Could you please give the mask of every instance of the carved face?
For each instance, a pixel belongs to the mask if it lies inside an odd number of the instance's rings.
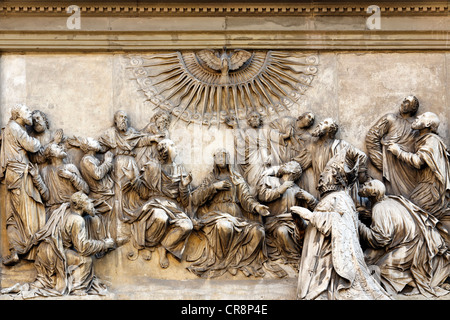
[[[307,128],[311,127],[314,122],[315,118],[314,114],[310,112],[307,113],[298,118],[296,124],[298,128]]]
[[[33,122],[32,113],[28,108],[27,106],[23,105],[22,105],[20,109],[19,117],[23,120],[26,125],[32,125]]]
[[[364,184],[359,190],[358,192],[359,196],[364,197],[375,197],[379,199],[383,198],[385,194],[386,190],[384,184],[380,181],[375,179],[365,182]]]
[[[161,115],[160,117],[156,119],[155,123],[157,127],[160,131],[163,131],[167,129],[170,123],[169,118],[167,115]]]
[[[177,154],[177,150],[173,141],[169,139],[162,139],[158,144],[158,150],[160,158],[160,159],[165,160],[173,160],[176,158]]]
[[[414,97],[410,96],[405,98],[400,106],[400,110],[399,110],[401,114],[415,114],[417,110],[416,111],[417,106],[416,106],[414,101]]]
[[[124,132],[127,131],[128,127],[128,118],[126,113],[122,111],[120,111],[116,113],[114,119],[115,125],[117,129]]]
[[[257,128],[261,126],[262,122],[262,120],[260,114],[256,112],[251,112],[253,113],[250,113],[247,119],[248,124],[253,128]]]
[[[67,153],[65,152],[64,148],[60,146],[57,144],[52,144],[50,147],[50,156],[56,158],[63,159],[67,157]]]
[[[331,118],[327,118],[318,124],[312,133],[313,136],[318,137],[324,136],[326,134],[334,131],[335,123]]]
[[[216,152],[218,153],[214,154],[214,164],[218,167],[222,169],[226,168],[229,163],[229,159],[228,154],[227,152]]]
[[[426,128],[430,128],[433,130],[431,131],[436,131],[439,125],[439,118],[433,113],[429,112],[425,112],[417,117],[415,121],[412,123],[411,128],[414,129],[420,130]]]
[[[41,112],[35,112],[32,117],[33,119],[33,128],[36,132],[40,133],[44,132],[47,128],[47,125],[45,117],[43,116]]]

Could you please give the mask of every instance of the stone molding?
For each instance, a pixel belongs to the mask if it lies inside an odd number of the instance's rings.
[[[128,15],[143,14],[156,15],[160,14],[167,15],[216,15],[220,14],[229,15],[312,15],[356,15],[365,14],[368,6],[376,3],[349,1],[344,2],[340,1],[331,1],[324,4],[317,3],[286,2],[278,3],[272,1],[268,3],[263,1],[257,4],[245,3],[234,3],[226,4],[220,2],[204,4],[190,1],[184,3],[164,4],[159,3],[153,4],[138,4],[134,1],[113,2],[101,4],[91,4],[85,1],[60,1],[61,5],[54,2],[38,1],[6,1],[0,8],[0,13],[7,14],[65,14],[67,7],[73,4],[78,4],[82,13],[93,15]],[[449,1],[431,2],[427,3],[406,1],[399,1],[395,2],[382,2],[378,4],[382,13],[393,15],[418,14],[429,14],[445,15],[449,13]]]

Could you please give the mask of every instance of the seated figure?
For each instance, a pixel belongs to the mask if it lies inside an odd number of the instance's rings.
[[[230,155],[225,149],[219,149],[214,155],[214,166],[212,172],[207,176],[199,187],[192,192],[191,197],[192,206],[198,207],[194,220],[194,224],[206,240],[196,253],[189,257],[189,261],[195,262],[187,268],[192,272],[202,277],[216,277],[228,272],[235,276],[240,269],[245,275],[264,276],[263,264],[265,257],[262,252],[265,235],[264,227],[260,221],[260,216],[267,216],[269,212],[267,207],[261,204],[251,196],[248,185],[241,175],[236,172],[230,164]]]
[[[279,167],[275,176],[269,175],[264,176],[261,180],[258,189],[258,198],[269,207],[270,214],[263,218],[266,232],[266,241],[269,258],[273,260],[281,259],[295,267],[298,265],[300,258],[301,244],[306,223],[300,219],[297,229],[294,220],[290,212],[290,207],[298,205],[307,207],[313,210],[318,201],[313,196],[298,186],[295,182],[298,181],[302,173],[301,165],[295,161],[291,161],[284,164]]]

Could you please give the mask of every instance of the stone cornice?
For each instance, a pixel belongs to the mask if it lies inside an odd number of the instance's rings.
[[[0,15],[65,15],[67,8],[71,5],[78,5],[82,14],[93,16],[106,16],[117,15],[124,16],[147,15],[157,16],[161,15],[206,16],[228,15],[235,16],[276,15],[366,15],[367,7],[372,4],[377,4],[380,8],[381,14],[388,15],[447,15],[449,11],[449,1],[436,2],[424,1],[419,2],[409,1],[394,2],[378,1],[331,1],[321,4],[320,1],[303,3],[299,1],[291,2],[265,1],[253,3],[201,2],[189,1],[182,3],[157,3],[138,1],[95,2],[79,1],[55,1],[51,2],[45,1],[7,1],[0,5]]]

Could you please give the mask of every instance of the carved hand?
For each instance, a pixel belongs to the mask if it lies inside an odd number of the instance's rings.
[[[267,209],[270,209],[266,206],[260,204],[255,207],[255,211],[262,216],[266,216],[270,215],[270,211]]]
[[[311,217],[313,213],[308,209],[303,207],[298,206],[294,206],[290,208],[290,209],[292,213],[293,214],[297,215],[306,220],[309,220]]]
[[[292,181],[285,181],[279,188],[279,190],[278,190],[280,193],[281,194],[285,193],[287,190],[288,189],[294,185],[294,182]]]
[[[305,200],[309,200],[311,195],[304,191],[305,190],[301,190],[297,192],[295,196],[296,198]]]
[[[388,150],[394,154],[396,156],[398,156],[400,154],[401,150],[400,146],[398,144],[394,143],[389,145]]]
[[[64,129],[57,129],[56,131],[53,139],[54,143],[59,144],[62,140],[64,135],[63,130]]]
[[[189,185],[192,181],[193,179],[192,174],[190,171],[187,176],[185,176],[181,175],[181,180],[180,182],[183,187],[185,187]]]
[[[106,238],[104,241],[106,248],[107,249],[113,248],[115,245],[115,241],[111,238]]]
[[[114,154],[112,152],[108,151],[109,152],[106,152],[104,156],[104,160],[107,162],[112,162],[114,157]]]
[[[34,178],[36,178],[39,174],[39,172],[37,166],[32,163],[29,163],[30,170],[29,171],[30,175]]]
[[[229,181],[225,180],[221,181],[220,181],[213,184],[214,188],[218,191],[220,191],[229,190],[231,187],[231,183]]]
[[[58,171],[58,175],[63,178],[67,179],[71,179],[73,175],[73,173],[68,170],[64,169],[59,169]]]

